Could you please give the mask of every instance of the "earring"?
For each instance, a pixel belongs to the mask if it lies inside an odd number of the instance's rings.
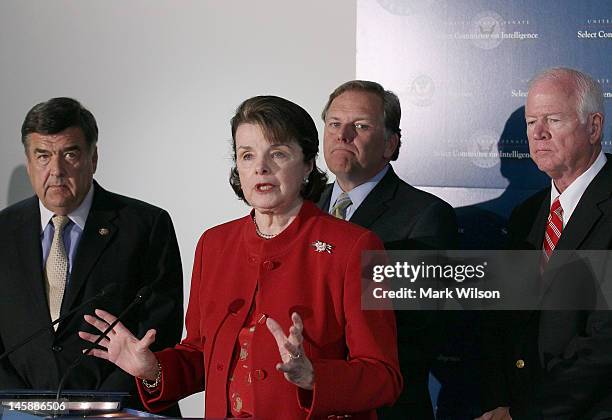
[[[307,177],[306,176],[303,180],[303,184],[306,185],[309,183],[309,178]]]

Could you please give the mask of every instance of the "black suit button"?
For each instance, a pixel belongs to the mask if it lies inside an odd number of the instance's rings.
[[[52,347],[52,351],[57,352],[61,352],[63,349],[63,347],[59,345],[53,345]]]
[[[524,360],[520,359],[518,360],[517,360],[515,364],[518,369],[521,369],[525,367],[525,363]]]

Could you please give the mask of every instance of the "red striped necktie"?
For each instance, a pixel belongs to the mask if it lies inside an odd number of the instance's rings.
[[[546,230],[543,245],[544,262],[547,263],[552,253],[555,248],[562,233],[563,227],[563,209],[558,196],[553,202],[551,206]]]

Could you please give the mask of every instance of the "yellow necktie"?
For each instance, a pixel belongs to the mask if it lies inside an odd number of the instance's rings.
[[[54,234],[52,243],[46,263],[45,270],[47,293],[50,313],[52,321],[59,318],[66,282],[68,270],[68,260],[63,240],[63,231],[65,227],[70,220],[67,216],[55,216],[51,219],[54,226]],[[58,324],[53,327],[57,330]]]
[[[343,192],[337,199],[335,204],[332,210],[332,214],[336,217],[342,219],[346,219],[346,211],[348,207],[353,203],[347,193]]]

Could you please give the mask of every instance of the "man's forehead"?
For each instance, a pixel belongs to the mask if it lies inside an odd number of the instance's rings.
[[[576,96],[576,87],[570,80],[562,79],[546,80],[548,79],[537,82],[530,87],[528,94],[527,101],[528,99],[540,96],[554,96],[563,97],[569,99]]]
[[[330,105],[328,113],[330,114],[347,112],[372,116],[372,114],[379,114],[382,116],[384,110],[382,100],[379,96],[374,93],[360,90],[351,90],[344,92],[335,98]]]
[[[578,104],[578,98],[574,90],[567,85],[556,83],[548,83],[544,84],[535,85],[528,93],[525,109],[527,113],[536,109],[543,109],[556,110],[560,111],[569,109],[574,110]]]
[[[32,133],[28,135],[28,139],[31,145],[60,146],[64,147],[81,146],[85,144],[85,138],[80,128],[76,127],[71,127],[60,132],[52,134],[36,133]]]

